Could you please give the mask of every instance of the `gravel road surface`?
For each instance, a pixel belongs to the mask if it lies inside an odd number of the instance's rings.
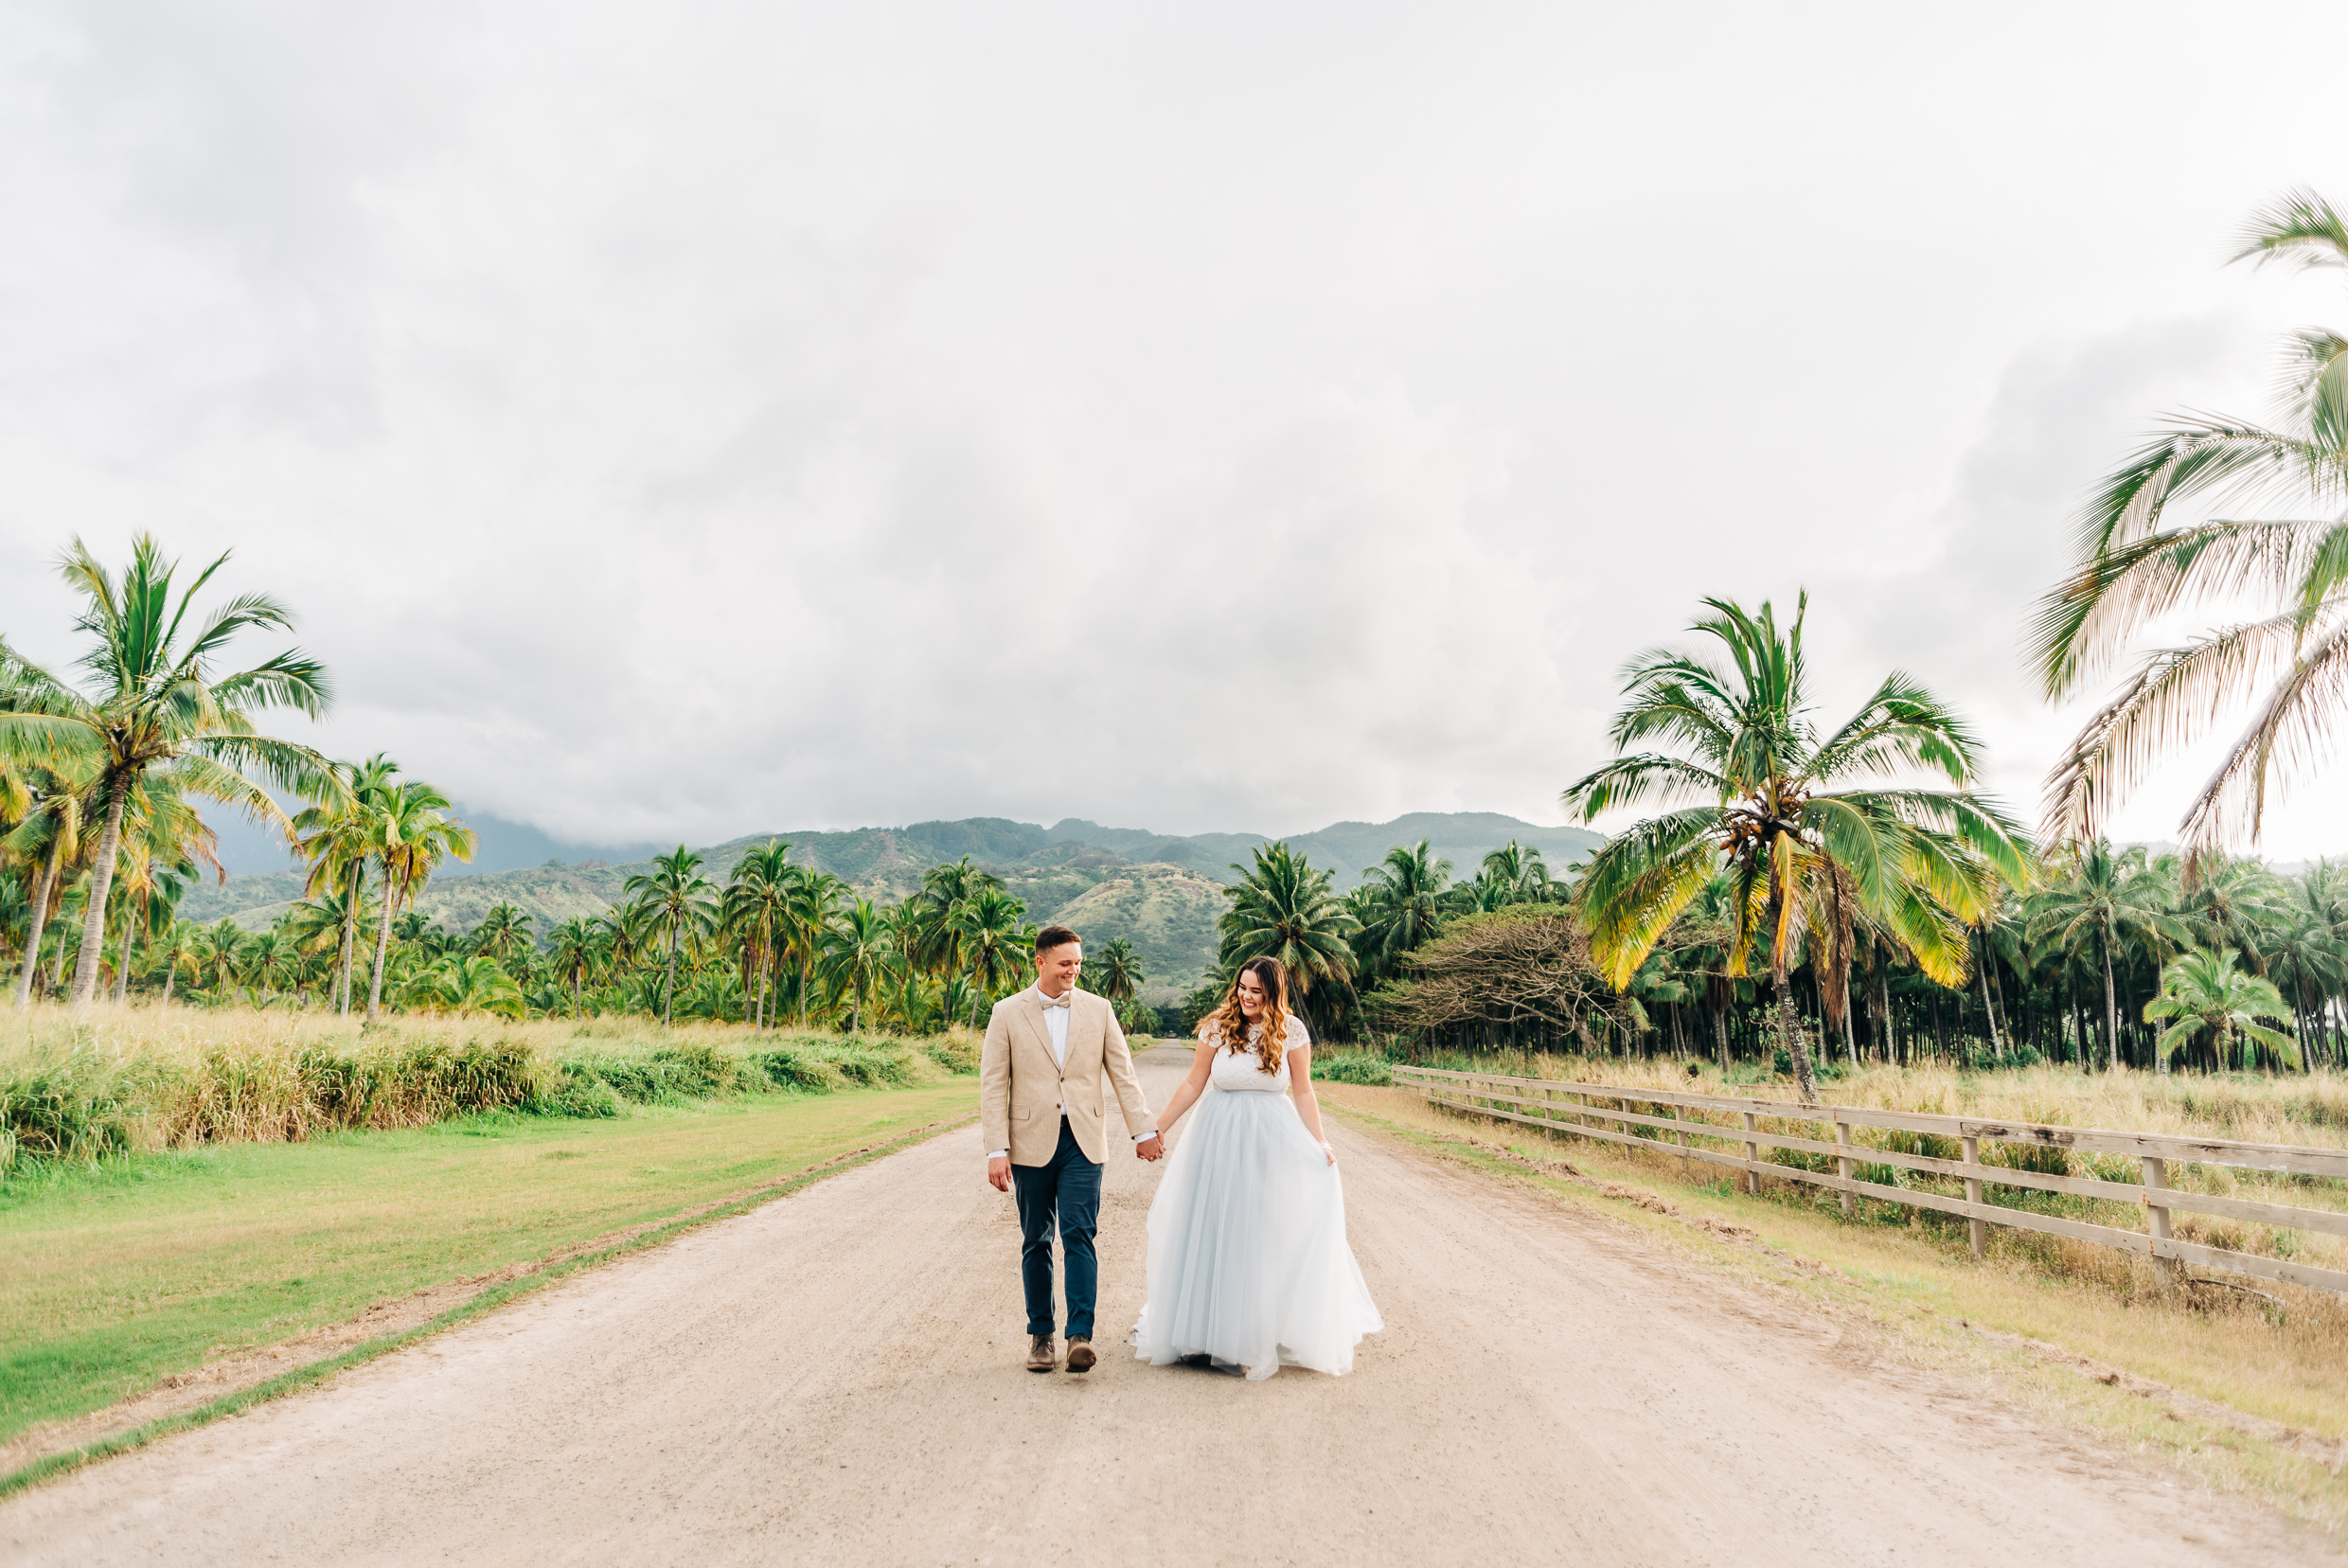
[[[1335,1125],[1358,1254],[1388,1325],[1340,1381],[1290,1369],[1265,1383],[1136,1363],[1120,1343],[1142,1303],[1144,1221],[1157,1168],[1113,1159],[1103,1205],[1102,1366],[1087,1377],[1025,1373],[1012,1201],[986,1187],[975,1129],[954,1132],[588,1274],[299,1395],[77,1473],[0,1505],[0,1561],[32,1564],[1919,1564],[1956,1561],[2158,1565],[2339,1561],[2314,1536],[2250,1506],[2219,1501],[1926,1373],[1883,1362],[1830,1324],[1652,1250],[1613,1227]],[[1152,1103],[1164,1103],[1185,1062],[1167,1047],[1141,1059]]]

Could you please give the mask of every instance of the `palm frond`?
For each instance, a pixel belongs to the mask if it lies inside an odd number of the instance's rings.
[[[2304,269],[2336,269],[2348,267],[2348,226],[2329,204],[2312,190],[2303,187],[2286,192],[2271,205],[2253,215],[2240,238],[2241,247],[2229,261],[2251,260],[2258,267],[2273,261]]]
[[[2207,848],[2220,843],[2232,832],[2246,833],[2253,842],[2259,836],[2270,791],[2276,793],[2294,775],[2311,773],[2331,750],[2333,718],[2348,701],[2348,624],[2343,624],[2300,653],[2282,679],[2274,685],[2253,719],[2189,808],[2183,826],[2187,844]]]
[[[2028,652],[2049,699],[2059,700],[2108,667],[2128,636],[2190,603],[2226,600],[2260,586],[2294,594],[2334,524],[2291,519],[2217,519],[2188,526],[2152,531],[2096,552],[2039,601],[2029,627]]]
[[[1611,760],[1565,789],[1560,802],[1569,813],[1579,812],[1583,821],[1593,820],[1607,811],[1658,799],[1666,800],[1695,796],[1721,800],[1728,793],[1725,781],[1717,774],[1695,763],[1663,754],[1642,754]]]
[[[1716,874],[1719,862],[1716,811],[1694,810],[1648,820],[1610,841],[1592,860],[1575,892],[1599,969],[1618,990],[1634,974],[1663,932]]]
[[[2152,650],[2115,697],[2090,718],[2049,779],[2042,817],[2050,837],[2090,839],[2097,834],[2108,812],[2172,748],[2191,745],[2213,724],[2229,695],[2288,668],[2307,625],[2304,615],[2296,609],[2261,620],[2225,627],[2184,645]],[[2222,791],[2225,773],[2202,796],[2207,801]]]

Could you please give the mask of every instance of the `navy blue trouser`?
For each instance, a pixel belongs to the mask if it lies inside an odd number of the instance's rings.
[[[1090,1338],[1093,1334],[1098,1272],[1094,1239],[1097,1224],[1103,1167],[1084,1156],[1064,1115],[1060,1120],[1058,1144],[1052,1158],[1042,1167],[1012,1166],[1014,1192],[1022,1232],[1022,1274],[1029,1335],[1049,1335],[1055,1332],[1051,1234],[1057,1218],[1066,1273],[1067,1336]]]

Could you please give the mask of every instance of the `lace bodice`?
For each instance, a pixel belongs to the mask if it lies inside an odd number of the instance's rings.
[[[1264,1025],[1258,1025],[1252,1028],[1249,1048],[1241,1050],[1218,1048],[1213,1060],[1210,1081],[1214,1088],[1229,1092],[1261,1092],[1287,1093],[1291,1083],[1289,1052],[1309,1044],[1305,1025],[1292,1013],[1286,1018],[1287,1031],[1281,1063],[1276,1074],[1263,1073],[1256,1046]]]

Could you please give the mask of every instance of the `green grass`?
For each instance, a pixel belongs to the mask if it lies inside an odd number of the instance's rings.
[[[832,1157],[970,1111],[976,1085],[969,1078],[919,1087],[751,1097],[590,1120],[511,1114],[472,1117],[415,1130],[331,1133],[296,1145],[235,1143],[135,1155],[98,1164],[21,1167],[0,1190],[0,1441],[34,1424],[93,1412],[222,1353],[284,1341],[429,1286],[478,1276],[715,1202]]]

